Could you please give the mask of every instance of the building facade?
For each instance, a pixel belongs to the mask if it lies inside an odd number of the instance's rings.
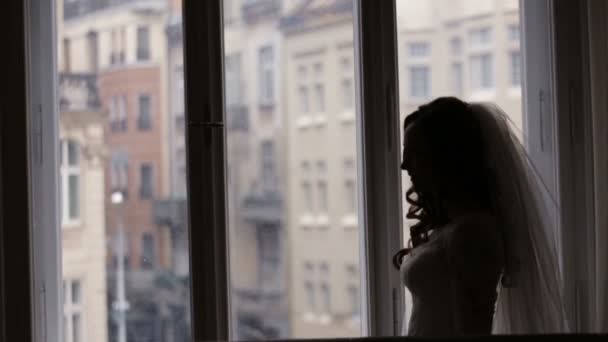
[[[105,114],[101,109],[97,91],[95,75],[87,74],[61,73],[59,77],[60,107],[59,127],[60,185],[61,203],[60,207],[61,231],[63,252],[62,257],[64,312],[64,334],[66,342],[88,341],[103,342],[108,340],[106,296],[106,275],[105,264],[106,246],[104,208],[106,204],[104,190],[104,173],[105,149],[103,129],[105,122]]]

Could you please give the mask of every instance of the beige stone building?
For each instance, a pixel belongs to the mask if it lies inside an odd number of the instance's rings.
[[[357,223],[355,191],[355,168],[356,162],[354,116],[354,88],[352,3],[348,1],[311,1],[296,9],[283,19],[284,43],[283,56],[285,72],[284,83],[286,104],[288,183],[290,274],[290,311],[291,335],[299,337],[351,336],[360,334],[359,305],[359,227]],[[494,101],[509,114],[517,130],[522,134],[521,71],[518,1],[483,0],[434,0],[420,1],[398,0],[397,4],[398,16],[398,57],[401,121],[420,105],[438,96],[457,96],[469,101]],[[405,219],[404,238],[408,239],[408,223]],[[409,188],[409,180],[403,178],[403,189]]]
[[[282,57],[284,61],[285,117],[287,128],[288,197],[290,272],[290,319],[291,337],[335,337],[360,335],[359,274],[359,227],[357,222],[356,175],[355,87],[353,30],[353,3],[349,1],[311,1],[295,8],[283,18],[281,27],[284,35],[284,46]]]
[[[105,150],[103,130],[106,115],[100,110],[94,75],[61,73],[59,78],[60,82],[60,118],[59,125],[60,147],[60,173],[62,256],[64,306],[64,342],[90,341],[95,342],[107,342],[107,327],[106,282],[105,260],[106,248],[104,211],[106,197],[104,193],[104,168]]]

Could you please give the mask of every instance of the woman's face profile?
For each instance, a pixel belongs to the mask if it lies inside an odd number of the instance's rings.
[[[403,151],[401,169],[407,172],[415,189],[420,192],[424,192],[429,190],[433,180],[432,154],[431,154],[425,137],[421,134],[422,130],[418,128],[416,123],[412,123],[404,130]]]

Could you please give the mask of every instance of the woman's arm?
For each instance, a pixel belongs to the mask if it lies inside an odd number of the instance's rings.
[[[447,237],[447,259],[451,281],[449,285],[452,292],[455,328],[456,334],[490,334],[496,298],[497,285],[502,271],[504,258],[499,226],[492,216],[484,214],[468,216],[459,221]]]

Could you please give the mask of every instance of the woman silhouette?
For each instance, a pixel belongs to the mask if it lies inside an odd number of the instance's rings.
[[[448,336],[470,334],[511,333],[547,333],[564,331],[565,325],[555,250],[541,196],[540,185],[523,147],[511,130],[507,116],[496,107],[489,104],[470,104],[453,97],[443,97],[422,106],[407,117],[404,123],[404,139],[402,169],[409,174],[412,184],[405,197],[410,205],[407,217],[419,221],[410,228],[410,246],[398,252],[392,260],[401,273],[403,282],[412,293],[413,305],[407,334],[415,336]]]

